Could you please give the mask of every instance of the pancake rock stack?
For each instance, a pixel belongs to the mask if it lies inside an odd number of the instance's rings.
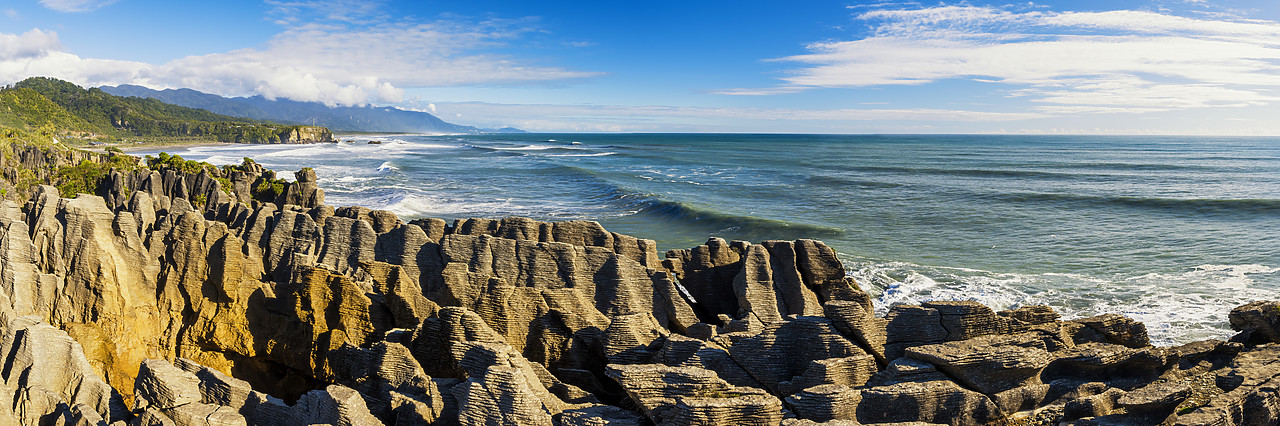
[[[26,204],[0,203],[0,423],[28,425],[311,425],[547,425],[1078,424],[1276,425],[1280,412],[1280,302],[1258,302],[1239,307],[1229,317],[1240,334],[1228,341],[1211,340],[1174,347],[1152,347],[1144,325],[1118,315],[1064,320],[1047,306],[1029,306],[998,312],[975,302],[943,301],[893,307],[885,317],[876,317],[870,297],[849,277],[833,249],[815,240],[744,242],[712,238],[704,245],[658,255],[655,242],[607,231],[594,221],[543,222],[522,218],[457,220],[420,219],[405,223],[390,212],[325,205],[313,171],[305,170],[275,202],[254,201],[243,192],[262,170],[238,171],[227,194],[217,179],[176,169],[108,174],[94,194],[65,199],[52,187],[40,187]]]

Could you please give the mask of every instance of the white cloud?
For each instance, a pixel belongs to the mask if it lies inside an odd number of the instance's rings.
[[[49,9],[60,12],[85,12],[92,11],[116,2],[118,0],[40,0],[39,4]]]
[[[6,9],[2,11],[4,12],[3,13],[7,18],[15,20],[19,18],[20,14],[16,10],[12,9]]]
[[[919,85],[955,79],[1002,83],[1012,96],[1022,96],[1044,104],[1043,111],[1150,111],[1206,107],[1259,105],[1280,100],[1273,91],[1280,86],[1280,23],[1255,20],[1209,20],[1138,11],[1082,12],[1014,12],[996,7],[941,6],[908,10],[874,10],[857,15],[857,19],[873,24],[872,35],[859,40],[815,43],[809,46],[810,53],[777,60],[802,65],[783,78],[784,84],[764,89],[726,89],[715,93],[741,95],[765,95],[823,88],[892,85]]]
[[[336,2],[272,2],[276,7],[290,9],[275,15],[296,18],[329,3],[336,3],[330,11],[337,15],[318,17],[316,22],[294,24],[259,47],[214,54],[186,57],[162,64],[84,58],[61,51],[55,32],[34,29],[20,36],[0,33],[0,81],[16,81],[34,75],[52,76],[83,85],[137,84],[155,88],[188,88],[223,95],[261,94],[267,97],[320,102],[332,105],[359,105],[373,102],[396,103],[403,101],[405,88],[447,87],[477,85],[522,85],[589,77],[598,74],[530,64],[517,58],[489,53],[492,48],[508,47],[536,29],[532,21],[491,19],[480,21],[464,20],[421,22],[383,20],[373,15],[376,10],[361,9],[364,2],[340,1]],[[343,21],[367,19],[359,24]]]
[[[39,57],[53,51],[61,50],[61,46],[56,33],[51,31],[44,31],[37,29],[32,29],[20,35],[6,34],[0,33],[0,61],[17,60]]]
[[[512,126],[531,131],[639,132],[650,131],[789,131],[801,131],[805,129],[828,129],[832,131],[852,131],[889,122],[1000,122],[1047,118],[1049,114],[1037,112],[1019,112],[1013,113],[933,109],[853,109],[819,110],[772,108],[643,106],[524,104],[504,104],[480,102],[442,103],[437,104],[441,112],[467,116],[470,124],[486,127]]]

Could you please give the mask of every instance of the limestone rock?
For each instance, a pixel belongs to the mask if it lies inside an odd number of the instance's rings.
[[[322,205],[324,204],[324,190],[318,187],[316,175],[312,168],[304,168],[295,174],[295,181],[286,183],[283,191],[275,201],[279,205],[295,205],[307,209]]]
[[[79,406],[80,417],[89,416],[89,410],[100,419],[123,419],[126,409],[118,394],[99,377],[85,355],[81,345],[65,333],[32,317],[19,317],[5,323],[3,343],[0,347],[4,357],[0,401],[4,408],[0,410],[0,420],[13,424],[33,425],[42,424],[40,420],[48,415],[72,415],[66,409]]]
[[[726,349],[716,343],[689,338],[675,334],[667,336],[660,352],[655,355],[656,360],[665,365],[676,367],[691,367],[700,368],[716,372],[719,377],[736,386],[762,388],[763,386],[734,360]],[[844,380],[850,382],[857,381],[856,375],[862,371],[851,367],[850,371],[839,371],[846,376],[855,376]],[[823,365],[818,368],[812,368],[815,374],[827,372]],[[822,374],[817,377],[823,378],[836,375],[833,371],[831,374]],[[847,359],[833,359],[814,362],[834,361],[839,362]]]
[[[750,424],[778,424],[782,417],[780,400],[758,389],[733,386],[718,377],[712,371],[690,367],[672,367],[656,364],[639,365],[610,365],[606,371],[607,375],[618,382],[626,391],[628,395],[650,419],[659,424],[737,424],[744,421]]]
[[[518,369],[502,366],[494,366],[486,369],[481,374],[470,379],[466,383],[455,388],[455,394],[459,404],[459,423],[463,425],[552,425],[552,413],[546,410],[543,403],[534,393],[529,382]]]
[[[1236,330],[1248,333],[1255,339],[1263,341],[1280,342],[1280,302],[1270,301],[1257,301],[1234,308],[1230,313],[1229,318],[1231,327]]]
[[[642,418],[634,413],[617,407],[605,405],[593,405],[583,408],[576,408],[564,411],[555,419],[557,424],[565,426],[637,426],[642,424]]]
[[[907,357],[902,357],[896,359],[888,364],[885,369],[876,374],[868,383],[869,386],[886,386],[906,382],[925,382],[943,380],[948,380],[947,376],[940,372],[935,365],[927,362]]]
[[[844,374],[836,373],[837,369],[828,369],[824,364],[814,364],[815,361],[863,356],[868,354],[840,335],[830,321],[823,317],[798,317],[770,326],[757,336],[742,339],[728,349],[734,360],[770,390],[780,394],[791,394],[822,383],[833,383],[837,380],[855,380],[862,372]],[[835,374],[824,377],[822,373],[810,370],[828,371]],[[852,369],[866,369],[868,365],[864,363]],[[874,364],[873,358],[867,358]]]
[[[1039,374],[1054,358],[1042,347],[1028,347],[1004,344],[1004,339],[993,338],[967,340],[937,344],[918,346],[907,349],[907,356],[934,364],[942,371],[955,378],[968,387],[990,395],[1017,387],[1040,384]]]
[[[947,332],[946,340],[964,340],[987,335],[1004,334],[1020,331],[1009,319],[997,315],[989,308],[977,302],[971,301],[937,301],[923,303],[924,307],[937,310],[940,315],[940,323]]]
[[[856,421],[858,404],[861,399],[861,393],[852,387],[841,385],[826,384],[806,389],[787,398],[788,405],[792,407],[797,415],[805,419],[821,422],[836,420]]]
[[[1172,360],[1164,350],[1157,348],[1134,349],[1120,345],[1101,343],[1087,343],[1055,353],[1056,357],[1042,372],[1042,378],[1047,381],[1069,378],[1076,380],[1110,382],[1116,381],[1127,382],[1142,382],[1149,381],[1161,375],[1171,366]]]
[[[705,244],[690,249],[669,251],[666,255],[668,259],[665,264],[668,270],[674,271],[678,279],[702,309],[711,315],[722,314],[737,315],[739,308],[736,298],[728,298],[723,295],[734,294],[733,282],[741,269],[742,253],[731,248],[728,242],[719,238],[711,238]]]
[[[861,300],[844,300],[827,302],[824,306],[825,316],[830,319],[834,327],[847,338],[857,343],[862,349],[875,357],[880,365],[885,365],[888,360],[885,353],[885,346],[887,339],[887,330],[888,322],[883,319],[875,317],[869,298],[865,298],[865,303]]]
[[[135,384],[135,409],[155,408],[165,410],[188,404],[200,402],[202,398],[200,387],[200,380],[193,374],[179,368],[164,360],[154,359],[149,359],[142,362]]]
[[[317,390],[309,392],[301,397],[296,404],[288,409],[287,419],[284,424],[295,425],[326,424],[355,426],[360,425],[377,425],[382,423],[369,412],[361,395],[352,389],[338,385],[331,385],[322,390]]]
[[[199,402],[208,405],[227,407],[238,413],[250,423],[267,423],[266,418],[260,421],[256,418],[258,407],[267,405],[284,406],[283,402],[278,399],[252,389],[248,382],[228,376],[212,368],[198,364],[191,360],[180,358],[175,361],[175,365],[182,369],[195,375],[198,380],[201,398]]]
[[[1131,412],[1140,412],[1144,413],[1155,412],[1167,415],[1173,412],[1180,403],[1191,395],[1192,389],[1188,384],[1180,382],[1165,382],[1161,383],[1154,383],[1128,392],[1117,400],[1117,404]]]
[[[1280,414],[1280,345],[1268,345],[1242,352],[1228,366],[1220,382],[1225,392],[1212,398],[1208,404],[1184,415],[1178,416],[1176,425],[1240,425],[1273,424]]]
[[[941,342],[947,338],[949,332],[942,326],[941,315],[936,309],[922,306],[906,305],[899,305],[893,307],[886,317],[886,336],[885,359],[892,360],[902,356],[906,347]]]
[[[832,248],[817,240],[801,239],[794,242],[797,267],[807,285],[815,290],[820,302],[836,300],[854,300],[856,294],[862,292],[852,278],[847,276],[843,265]]]
[[[983,394],[965,389],[949,381],[929,381],[927,382],[905,382],[887,386],[877,387],[862,390],[857,411],[857,420],[866,423],[913,422],[945,423],[956,425],[979,425],[1005,416],[993,402]]]
[[[1026,324],[1031,325],[1049,324],[1059,320],[1060,315],[1054,311],[1051,307],[1044,305],[1033,305],[1029,306],[1023,306],[1016,309],[997,312],[1000,316],[1014,319]]]
[[[407,421],[430,423],[439,418],[444,408],[444,404],[441,393],[434,382],[425,373],[408,348],[397,343],[377,342],[368,349],[348,346],[327,353],[337,381],[363,394],[371,414],[385,419],[398,418]],[[406,404],[412,408],[395,412],[397,408]]]
[[[1087,326],[1089,330],[1095,333],[1098,338],[1085,338],[1094,341],[1123,345],[1132,348],[1139,348],[1151,346],[1145,325],[1126,317],[1116,314],[1105,314],[1093,317],[1079,319],[1071,321]]]
[[[1124,395],[1124,391],[1116,388],[1110,388],[1103,392],[1095,395],[1084,397],[1067,402],[1064,408],[1064,417],[1068,419],[1076,419],[1088,417],[1093,417],[1106,416],[1115,409],[1116,401]]]
[[[742,425],[771,426],[779,424],[783,418],[781,401],[771,395],[759,393],[755,394],[735,394],[723,397],[691,397],[679,398],[674,406],[667,410],[663,419],[670,424],[689,425],[723,425],[727,424]]]

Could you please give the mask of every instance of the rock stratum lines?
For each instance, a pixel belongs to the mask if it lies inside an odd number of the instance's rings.
[[[0,424],[31,425],[659,425],[1056,424],[1276,425],[1280,409],[1280,303],[1261,301],[1236,308],[1229,317],[1240,334],[1227,341],[1210,340],[1173,347],[1151,346],[1144,325],[1117,314],[1065,320],[1046,306],[1029,306],[998,312],[972,301],[941,301],[893,307],[885,317],[875,316],[871,299],[848,275],[833,249],[816,240],[745,242],[712,238],[701,246],[659,254],[653,241],[612,233],[593,221],[542,222],[524,218],[403,221],[388,211],[326,206],[314,172],[304,170],[269,200],[253,196],[255,183],[271,171],[250,167],[224,173],[163,168],[110,171],[98,183],[96,194],[65,198],[52,186],[38,186],[24,203],[0,202]],[[35,170],[99,157],[80,155],[63,160],[27,152],[22,164]]]

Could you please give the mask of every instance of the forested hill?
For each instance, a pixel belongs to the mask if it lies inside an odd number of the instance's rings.
[[[522,132],[511,128],[492,130],[448,123],[429,113],[388,107],[359,106],[347,107],[332,107],[316,102],[302,102],[285,99],[268,99],[262,96],[229,98],[188,89],[173,89],[157,90],[135,85],[103,86],[102,90],[115,95],[153,98],[177,105],[204,109],[225,114],[290,123],[316,124],[343,131],[428,133],[495,133]]]
[[[249,143],[278,143],[328,141],[332,138],[327,128],[313,126],[285,125],[266,121],[241,118],[218,114],[204,110],[168,104],[155,99],[115,96],[96,88],[86,89],[69,82],[45,77],[32,77],[0,90],[0,125],[22,129],[49,128],[66,137],[95,141],[114,141],[124,139],[164,140],[178,139]]]

